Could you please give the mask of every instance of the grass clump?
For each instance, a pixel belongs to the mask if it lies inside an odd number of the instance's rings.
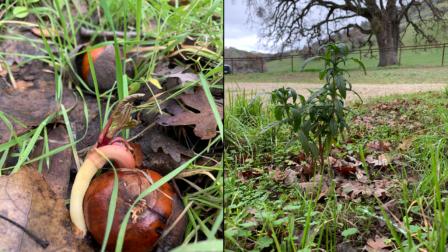
[[[447,179],[448,175],[446,151],[448,147],[446,137],[448,121],[446,115],[446,94],[442,92],[427,92],[412,94],[388,96],[369,100],[363,104],[351,101],[345,105],[355,113],[347,115],[347,124],[351,130],[331,145],[330,157],[336,161],[324,162],[335,175],[334,180],[326,181],[326,173],[307,174],[307,168],[312,158],[305,153],[301,144],[297,142],[288,147],[291,137],[292,125],[281,124],[260,134],[270,123],[277,121],[275,105],[270,103],[260,104],[266,97],[255,97],[255,93],[242,88],[227,94],[228,102],[225,109],[226,158],[225,229],[226,249],[232,251],[311,251],[317,249],[332,251],[351,248],[372,249],[369,244],[375,242],[387,250],[414,251],[421,249],[428,251],[445,251],[447,234],[446,217]],[[344,178],[342,166],[338,168],[337,161],[349,163],[348,155],[361,163],[354,172],[349,172]],[[387,164],[377,161],[387,159]],[[247,101],[253,99],[252,107]],[[355,192],[350,186],[358,188]]]

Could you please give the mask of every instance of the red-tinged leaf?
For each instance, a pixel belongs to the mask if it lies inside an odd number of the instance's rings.
[[[333,167],[333,169],[340,173],[340,174],[346,178],[349,178],[350,174],[350,172],[355,173],[357,169],[355,168],[357,167]]]
[[[285,180],[285,179],[287,176],[288,175],[284,173],[278,169],[273,173],[273,175],[274,181],[279,182]]]

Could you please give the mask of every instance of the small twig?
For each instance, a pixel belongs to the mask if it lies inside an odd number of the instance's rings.
[[[179,189],[176,183],[174,178],[172,178],[171,181],[174,187],[175,191],[178,195],[181,200],[183,200],[183,197],[182,197]]]
[[[4,219],[15,225],[27,233],[27,234],[35,239],[37,243],[39,243],[42,247],[47,248],[49,244],[49,243],[44,240],[40,238],[35,234],[27,229],[23,226],[12,220],[2,215],[0,215],[0,218]]]

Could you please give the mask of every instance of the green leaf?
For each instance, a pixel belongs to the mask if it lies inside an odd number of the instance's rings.
[[[323,125],[314,133],[314,137],[318,137],[318,136],[323,134],[328,127],[330,125],[326,124],[324,125]]]
[[[260,248],[260,249],[269,247],[273,242],[273,239],[268,236],[265,236],[261,237],[258,241],[258,248]]]
[[[308,96],[307,103],[308,103],[320,95],[327,91],[327,89],[323,88],[322,88],[317,91],[311,94],[309,98]]]
[[[320,52],[321,49],[325,47],[329,47],[330,45],[331,44],[327,44],[323,45],[319,47],[317,52]]]
[[[328,156],[330,152],[332,147],[331,134],[327,134],[325,141],[325,156]]]
[[[358,230],[357,228],[350,228],[345,230],[340,234],[345,237],[355,234]]]
[[[346,97],[346,84],[344,76],[339,74],[336,74],[334,77],[334,81],[337,86],[340,93],[345,100]]]
[[[352,85],[350,81],[348,80],[345,81],[348,83],[349,83],[349,89],[346,90],[352,91]]]
[[[250,223],[246,223],[238,224],[238,225],[244,228],[250,227],[253,226],[258,226],[257,222],[248,222]]]
[[[346,128],[349,134],[350,132],[350,127],[343,121],[342,120],[340,124],[344,127],[339,126],[341,127],[341,132],[343,132],[343,128]]]
[[[306,103],[306,101],[304,97],[304,96],[299,94],[300,95],[298,95],[300,100],[302,104],[303,107]]]
[[[366,70],[364,65],[360,60],[353,58],[349,58],[360,65],[364,71],[364,72],[366,76]]]
[[[337,117],[340,119],[344,118],[343,117],[343,107],[342,103],[339,99],[335,99],[334,103],[335,103]]]
[[[329,68],[329,70],[326,75],[326,82],[329,83],[330,83],[330,77],[333,72],[333,69],[331,68]]]
[[[304,112],[308,109],[316,105],[314,104],[308,104],[304,106],[303,106],[298,109],[298,112],[301,114]]]
[[[263,92],[258,94],[250,101],[249,105],[249,109],[250,109],[253,102],[259,97],[265,94],[271,94],[271,95],[275,93],[269,92]]]
[[[291,96],[293,99],[293,103],[296,103],[297,98],[297,94],[295,90],[291,88],[288,88],[289,92],[290,90]]]
[[[354,93],[360,98],[361,102],[362,104],[363,102],[363,101],[359,94],[355,91],[353,90],[348,90]]]
[[[319,153],[318,149],[314,143],[310,142],[309,141],[309,146],[311,151],[313,154],[314,158],[318,158],[319,157]]]
[[[333,118],[331,118],[330,123],[330,130],[332,134],[334,139],[337,139],[338,135],[338,128],[336,120]]]
[[[302,116],[302,114],[299,109],[291,108],[290,111],[291,109],[294,125],[293,132],[297,132],[297,131],[300,127]]]
[[[285,149],[288,149],[292,144],[298,140],[299,140],[299,137],[298,136],[293,138],[289,141],[288,142],[285,146]]]
[[[310,119],[311,121],[315,121],[317,110],[318,112],[317,108],[313,108],[315,107],[311,108],[310,107],[309,113]]]
[[[14,15],[18,18],[24,18],[28,15],[28,11],[26,7],[18,6],[19,7],[14,7],[13,12]]]
[[[348,48],[345,44],[341,43],[336,43],[335,45],[341,52],[344,56],[347,56],[348,54]]]
[[[276,121],[277,120],[282,120],[283,118],[282,114],[282,110],[284,106],[282,105],[278,105],[280,106],[276,106],[275,109],[275,113],[274,113]]]
[[[192,243],[185,245],[180,246],[170,251],[173,252],[200,252],[219,251],[223,251],[223,245],[224,241],[221,239],[208,239],[208,240]],[[229,239],[229,237],[226,236],[226,239]],[[241,248],[237,243],[236,245]],[[234,238],[230,237],[232,240]]]
[[[309,148],[309,144],[308,139],[304,133],[302,132],[304,131],[299,131],[298,134],[298,138],[306,154],[307,152],[308,154]]]
[[[326,75],[329,70],[333,70],[330,68],[326,68],[328,69],[325,69],[319,72],[319,79],[322,80]]]
[[[284,119],[282,120],[276,121],[269,124],[264,128],[263,129],[260,133],[260,135],[261,135],[271,128],[280,124],[282,124],[286,122],[286,119]]]
[[[315,57],[310,58],[306,60],[305,60],[301,67],[300,73],[301,72],[302,72],[304,68],[310,61],[318,59],[322,59],[326,61],[326,62],[330,60],[322,56],[317,56]]]

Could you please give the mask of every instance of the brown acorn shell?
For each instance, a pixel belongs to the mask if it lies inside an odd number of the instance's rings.
[[[102,53],[98,57],[93,63],[95,70],[99,92],[102,93],[112,88],[116,80],[115,50],[114,45],[108,45]],[[71,64],[74,68],[74,72],[69,66],[69,74],[73,82],[78,85],[82,85],[79,79],[82,79],[81,75],[82,71],[82,60],[85,54],[75,55],[81,51],[85,50],[88,44],[83,44],[78,46],[70,53],[71,59]],[[131,63],[130,62],[126,64],[126,73],[129,78],[134,78],[134,71]],[[87,82],[87,86],[93,91],[95,90],[95,87],[91,71],[89,71]],[[122,56],[122,61],[122,65],[124,62]],[[74,75],[78,75],[78,77]]]
[[[165,182],[159,189],[152,192],[143,199],[147,200],[145,206],[141,200],[135,205],[142,210],[128,220],[122,251],[143,251],[148,248],[158,240],[166,226],[172,211],[172,203],[169,197],[173,197],[173,191],[170,185]],[[110,199],[114,182],[114,172],[110,171],[96,178],[90,185],[85,195],[83,207],[87,225],[89,231],[98,243],[103,244],[107,221]],[[139,170],[135,169],[135,171],[117,171],[119,183],[118,195],[115,214],[108,242],[106,248],[110,251],[114,251],[119,230],[122,222],[131,205],[140,194],[142,192],[151,185],[148,180]],[[163,177],[157,173],[149,170],[140,170],[149,174],[154,183]],[[164,192],[166,195],[162,194],[160,191]],[[134,206],[134,210],[138,209]]]

